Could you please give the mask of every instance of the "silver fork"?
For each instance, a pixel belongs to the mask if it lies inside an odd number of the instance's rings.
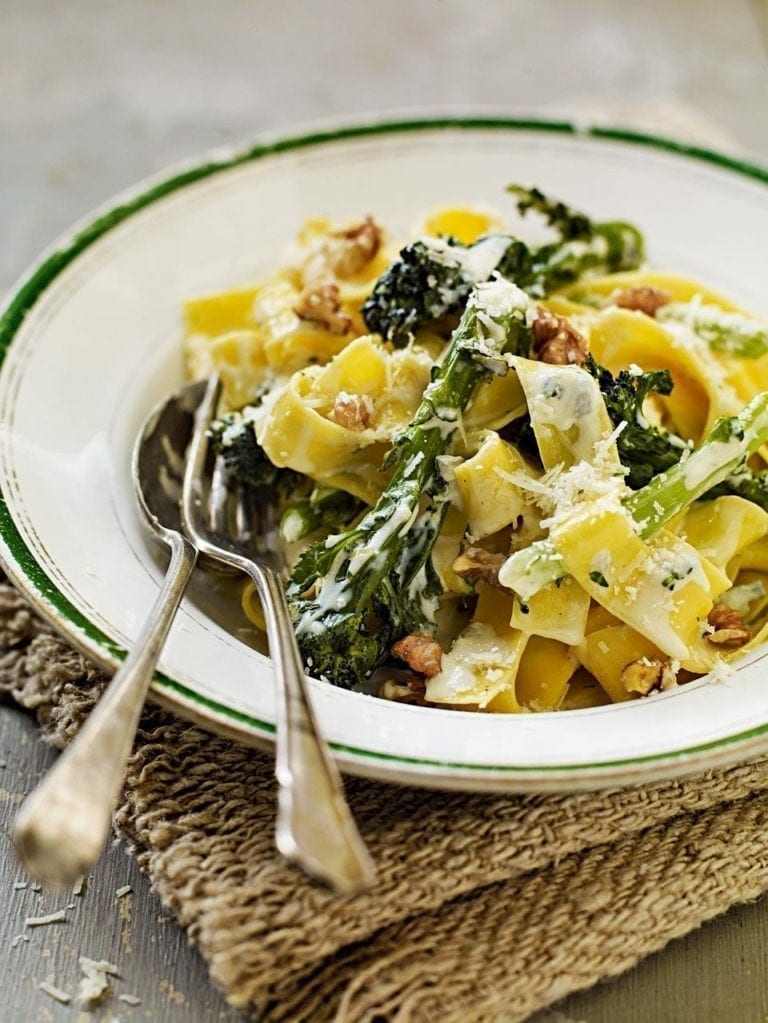
[[[373,863],[359,834],[346,801],[339,772],[318,729],[309,700],[308,687],[283,588],[270,508],[255,506],[243,488],[230,486],[221,458],[215,460],[208,441],[208,431],[219,404],[221,389],[219,377],[213,376],[198,409],[194,432],[187,459],[182,498],[182,521],[189,540],[221,570],[238,570],[253,580],[264,611],[268,640],[276,677],[276,775],[279,789],[275,844],[283,856],[340,893],[348,894],[368,888],[376,878]]]

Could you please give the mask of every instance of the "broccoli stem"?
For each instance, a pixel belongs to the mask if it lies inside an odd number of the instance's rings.
[[[661,322],[686,324],[712,349],[727,355],[747,359],[757,359],[768,352],[768,325],[736,312],[726,312],[715,305],[692,303],[669,303],[658,310],[657,317]]]
[[[308,498],[287,508],[280,520],[280,534],[287,543],[297,542],[322,527],[333,529],[348,526],[351,521],[365,509],[365,502],[340,489],[316,483]]]
[[[592,224],[589,236],[551,243],[528,253],[527,265],[517,274],[510,274],[503,259],[498,269],[504,276],[509,276],[533,297],[542,298],[552,291],[574,283],[588,274],[614,273],[637,268],[644,258],[644,244],[642,235],[637,228],[626,222],[616,221]]]
[[[647,540],[678,513],[738,470],[747,458],[768,440],[768,392],[761,392],[738,415],[719,419],[702,445],[687,458],[656,477],[644,487],[628,496],[623,503],[637,524],[639,536]],[[499,581],[526,601],[547,584],[568,573],[552,541],[547,538],[535,542],[527,548],[514,553],[499,571]]]
[[[432,632],[439,591],[429,557],[448,503],[437,460],[448,448],[461,423],[461,417],[486,369],[475,359],[528,350],[531,329],[526,323],[529,301],[524,291],[502,280],[479,285],[473,293],[433,381],[428,386],[413,421],[394,447],[391,460],[395,463],[394,476],[376,504],[351,530],[311,545],[296,564],[287,592],[299,644],[308,667],[337,684],[349,687],[365,679],[388,655],[393,641],[409,631]]]

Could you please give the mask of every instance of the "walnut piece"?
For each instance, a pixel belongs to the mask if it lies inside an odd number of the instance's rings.
[[[585,361],[587,354],[587,344],[585,338],[563,317],[540,306],[532,326],[533,336],[533,351],[541,362],[562,365],[573,364],[580,365]]]
[[[351,318],[345,314],[339,312],[340,304],[339,287],[334,284],[329,283],[305,288],[300,294],[294,308],[295,313],[302,319],[320,323],[327,327],[332,333],[341,334],[347,333],[352,324]]]
[[[336,397],[333,407],[327,417],[339,425],[348,429],[360,431],[368,427],[371,419],[372,405],[369,396],[352,394],[342,391]]]
[[[499,570],[506,559],[504,554],[491,552],[476,546],[468,546],[461,553],[452,566],[454,572],[460,577],[473,584],[481,580],[493,587],[503,589],[498,579]]]
[[[670,661],[662,658],[642,658],[628,663],[623,669],[620,678],[621,683],[628,692],[636,692],[644,696],[655,690],[667,690],[676,684],[676,672]]]
[[[379,688],[378,695],[385,699],[406,704],[425,705],[426,683],[422,676],[413,675],[406,678],[385,680]]]
[[[433,637],[422,634],[410,634],[395,643],[391,649],[394,656],[406,662],[410,668],[421,675],[431,678],[438,674],[441,668],[441,664],[443,651],[440,645]]]
[[[648,286],[638,286],[625,289],[612,296],[610,304],[630,310],[641,312],[651,317],[655,317],[657,310],[671,301],[671,296],[662,290]]]
[[[374,258],[381,244],[382,230],[372,217],[367,216],[365,220],[347,229],[334,232],[330,235],[324,246],[324,254],[329,268],[337,278],[346,279],[361,271],[364,266]]]
[[[751,638],[751,634],[744,624],[740,612],[724,604],[715,604],[708,616],[708,623],[715,630],[707,634],[706,638],[711,642],[719,645],[740,646],[746,643]]]

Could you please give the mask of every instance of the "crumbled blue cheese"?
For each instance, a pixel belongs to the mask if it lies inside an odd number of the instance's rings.
[[[735,586],[721,594],[718,598],[718,602],[736,610],[743,614],[748,612],[751,603],[765,596],[766,589],[762,581],[756,580],[750,583]]]

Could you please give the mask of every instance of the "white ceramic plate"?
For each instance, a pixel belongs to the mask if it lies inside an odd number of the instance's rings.
[[[630,218],[644,229],[653,264],[693,275],[767,315],[768,172],[714,154],[632,134],[549,123],[467,119],[360,126],[268,143],[238,153],[216,154],[120,197],[54,246],[11,295],[0,321],[0,467],[2,558],[12,578],[59,630],[98,662],[114,668],[135,636],[156,595],[166,562],[139,525],[129,481],[130,450],[139,425],[151,407],[182,382],[180,304],[188,295],[256,281],[275,266],[303,219],[316,213],[344,219],[372,211],[395,230],[407,231],[422,211],[436,205],[470,201],[501,205],[509,181],[537,184],[598,218]],[[576,789],[669,776],[745,758],[768,748],[768,688],[763,651],[756,652],[727,683],[698,682],[647,700],[573,713],[494,716],[402,706],[312,682],[312,696],[322,726],[344,769],[388,780],[473,789]],[[196,722],[254,744],[270,743],[274,709],[270,661],[250,645],[232,599],[199,579],[173,628],[154,686],[155,697]]]

